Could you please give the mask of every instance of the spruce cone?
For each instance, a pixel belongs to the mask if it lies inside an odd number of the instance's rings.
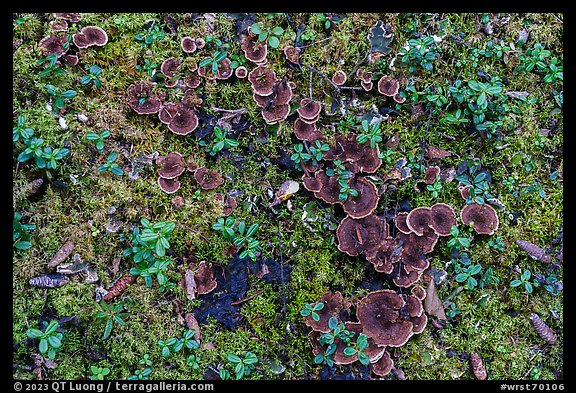
[[[136,276],[129,274],[125,274],[121,277],[120,277],[102,298],[106,303],[108,303],[115,298],[121,295],[126,289],[129,285],[133,284],[136,280]]]
[[[552,261],[551,256],[545,252],[545,250],[534,244],[524,240],[516,240],[516,244],[523,250],[530,255],[534,259],[546,263],[551,263]]]
[[[552,345],[556,343],[557,339],[556,335],[552,329],[536,314],[532,313],[530,317],[532,324],[540,337],[548,343]]]
[[[473,372],[475,376],[478,380],[486,380],[487,376],[487,372],[484,364],[482,359],[476,352],[472,352],[470,355],[471,367]]]

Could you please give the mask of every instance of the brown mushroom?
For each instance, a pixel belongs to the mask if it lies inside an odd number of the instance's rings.
[[[197,50],[197,46],[196,41],[192,38],[188,36],[186,36],[182,38],[181,42],[181,46],[182,50],[186,53],[193,53]]]
[[[424,180],[423,178],[424,183],[429,185],[435,183],[436,179],[440,174],[440,167],[436,166],[431,166],[427,168],[426,169],[424,175]]]
[[[300,102],[300,107],[296,110],[299,116],[303,121],[315,119],[320,113],[321,109],[321,104],[318,102],[308,98],[303,98]]]
[[[498,229],[499,221],[496,210],[491,206],[487,204],[482,204],[472,203],[467,205],[461,210],[460,215],[461,221],[466,225],[473,225],[473,227],[478,234],[492,235]]]
[[[349,195],[347,200],[343,204],[343,209],[351,218],[358,219],[368,216],[376,209],[379,201],[378,191],[376,185],[366,178],[355,178],[351,180],[351,187],[358,192],[358,196],[354,197]]]
[[[202,49],[206,44],[205,40],[203,38],[199,37],[195,39],[196,45],[197,45],[197,49]]]
[[[179,210],[185,205],[185,201],[183,197],[179,195],[177,195],[171,199],[171,205],[172,205],[174,209]]]
[[[231,67],[231,62],[230,58],[224,58],[219,64],[218,71],[215,76],[216,79],[223,80],[230,78],[233,74],[233,71]]]
[[[158,184],[161,189],[165,192],[169,194],[175,193],[179,189],[181,185],[178,179],[177,178],[169,179],[161,177],[158,177]]]
[[[346,356],[344,352],[345,348],[349,346],[344,341],[338,338],[333,341],[336,345],[336,349],[333,355],[334,364],[345,365],[351,364],[358,360],[358,356],[357,353],[351,356]],[[382,357],[386,351],[386,347],[376,345],[372,339],[368,337],[368,346],[362,351],[368,356],[371,364],[372,363],[376,362]],[[359,322],[354,322],[348,321],[344,324],[347,331],[355,333],[353,337],[354,342],[362,332],[362,324]]]
[[[340,223],[336,230],[339,250],[351,256],[363,255],[368,259],[374,258],[382,246],[387,240],[389,233],[388,224],[373,214],[360,219],[354,219],[347,215]]]
[[[320,310],[314,311],[319,315],[319,320],[317,321],[313,319],[312,314],[304,318],[304,323],[315,331],[325,333],[330,332],[329,321],[332,316],[337,317],[344,304],[344,300],[342,294],[338,291],[331,291],[329,290],[323,294],[318,303],[323,303],[324,307]]]
[[[194,177],[202,189],[206,190],[213,189],[223,184],[224,180],[219,174],[216,170],[209,170],[204,167],[199,167],[194,173]]]
[[[64,44],[67,42],[65,37],[57,36],[47,36],[40,40],[39,44],[43,49],[44,54],[54,54],[58,56],[56,57],[61,57],[65,52],[66,54],[67,49],[65,49]]]
[[[51,31],[56,32],[64,32],[68,30],[68,23],[65,19],[59,18],[57,18],[49,23],[50,29]]]
[[[195,109],[201,106],[203,101],[202,98],[198,97],[194,89],[191,88],[187,88],[184,92],[184,94],[181,100],[181,103],[185,105],[186,107],[190,108]]]
[[[261,63],[266,60],[267,52],[267,46],[266,42],[258,42],[258,36],[250,32],[240,47],[243,51],[246,58],[247,59],[255,63]]]
[[[415,269],[409,265],[397,263],[394,268],[392,281],[397,287],[407,288],[411,286],[419,280],[423,271]]]
[[[381,273],[390,274],[393,272],[394,266],[392,259],[392,254],[394,250],[395,239],[389,236],[381,245],[373,256],[368,257],[367,259],[373,266],[376,271]]]
[[[240,79],[243,79],[247,77],[248,73],[246,67],[242,66],[238,66],[235,70],[235,76]]]
[[[58,18],[60,18],[74,23],[79,22],[82,18],[82,14],[80,13],[55,13],[54,15]]]
[[[437,203],[431,207],[431,220],[430,225],[435,232],[440,236],[446,236],[450,235],[450,230],[453,226],[457,224],[456,214],[451,206],[444,203]]]
[[[333,75],[332,77],[332,81],[335,85],[340,86],[344,85],[346,83],[347,77],[347,76],[345,72],[341,70],[337,70]]]
[[[466,185],[462,187],[459,187],[459,192],[461,196],[464,200],[468,200],[466,199],[470,198],[470,193],[471,185]]]
[[[409,234],[413,231],[407,226],[406,220],[408,215],[408,212],[400,212],[395,216],[394,221],[394,223],[397,229],[401,232],[405,234]]]
[[[267,124],[273,124],[277,122],[282,121],[286,119],[290,111],[290,104],[279,104],[275,102],[271,105],[270,105],[262,111],[262,115]]]
[[[83,27],[79,33],[73,34],[72,39],[75,45],[79,48],[85,48],[96,45],[97,46],[104,46],[108,41],[108,36],[106,32],[101,28],[97,26],[87,26]]]
[[[419,236],[423,236],[423,231],[429,227],[431,222],[431,209],[428,207],[418,207],[410,211],[406,219],[406,223],[409,229],[417,235]]]
[[[335,176],[330,177],[326,175],[324,171],[317,171],[316,178],[322,183],[322,187],[317,191],[314,194],[315,197],[324,201],[327,203],[332,204],[341,203],[339,198],[340,190],[340,186],[337,177]]]
[[[275,99],[275,104],[288,104],[292,97],[292,89],[290,85],[285,78],[276,84]]]
[[[294,64],[299,64],[300,50],[300,48],[292,46],[293,45],[287,45],[283,48],[283,52],[285,56],[288,61]]]
[[[315,192],[319,191],[322,187],[323,185],[321,179],[322,173],[324,172],[320,171],[316,171],[312,176],[305,174],[302,177],[303,184],[304,186],[308,191]]]
[[[217,282],[214,277],[212,267],[212,263],[206,263],[204,260],[199,263],[198,269],[194,273],[194,280],[196,284],[196,292],[199,294],[205,294],[209,293],[214,290],[217,286]]]
[[[299,118],[294,121],[294,134],[298,139],[303,140],[314,143],[318,139],[322,139],[323,135],[322,131],[316,128],[316,124],[314,123],[310,124],[305,122]]]
[[[370,364],[370,368],[373,373],[381,377],[383,377],[389,374],[394,366],[394,362],[387,351],[384,351],[383,355],[377,362]]]
[[[406,98],[401,96],[402,95],[397,94],[393,96],[394,101],[401,104],[402,102],[403,104],[406,100]]]
[[[167,125],[169,124],[172,119],[176,114],[178,111],[178,104],[172,103],[167,103],[162,106],[162,107],[158,113],[159,120],[163,123]]]
[[[364,82],[366,81],[361,81],[361,87],[366,91],[371,91],[373,87],[373,83],[372,81]]]
[[[157,171],[159,176],[166,179],[172,179],[176,178],[182,174],[186,169],[184,157],[180,153],[176,152],[172,152],[164,156],[159,156],[156,161],[157,165],[159,166]]]
[[[184,79],[184,84],[189,88],[195,89],[196,88],[200,85],[202,80],[198,74],[197,72],[191,72],[191,73],[187,75]]]
[[[192,132],[197,128],[198,124],[198,117],[193,109],[181,103],[177,105],[178,110],[172,118],[168,126],[169,130],[176,134],[181,135],[186,135]]]
[[[137,114],[150,114],[159,112],[162,106],[162,96],[155,94],[152,90],[152,83],[149,81],[139,81],[129,86],[126,96],[127,103]]]
[[[170,88],[176,86],[178,81],[176,77],[179,68],[182,63],[182,60],[174,57],[170,57],[165,59],[161,65],[160,72],[165,76],[164,83],[166,87]]]
[[[386,96],[392,97],[398,94],[399,86],[399,81],[390,76],[385,75],[380,78],[378,82],[378,92]]]
[[[261,96],[266,96],[270,95],[274,92],[274,88],[276,81],[274,72],[268,68],[264,66],[258,66],[251,71],[248,75],[248,79],[252,86],[254,92]]]
[[[64,56],[68,64],[72,65],[70,66],[75,66],[78,64],[79,60],[78,56],[76,55],[69,54]]]

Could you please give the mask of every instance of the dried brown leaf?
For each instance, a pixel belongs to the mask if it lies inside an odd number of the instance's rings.
[[[426,158],[431,159],[442,159],[448,157],[452,155],[452,152],[439,148],[429,145],[428,145],[425,151],[425,154]]]
[[[423,274],[422,279],[425,284],[426,288],[426,297],[424,298],[423,305],[426,313],[432,316],[436,316],[440,320],[447,320],[443,305],[436,291],[435,286],[434,280],[431,276],[427,274]]]
[[[196,294],[197,288],[194,276],[194,272],[190,269],[187,269],[185,275],[185,287],[188,299],[190,300],[194,300],[196,298]]]
[[[109,303],[111,301],[115,298],[119,296],[125,291],[128,286],[136,282],[136,276],[129,274],[125,274],[119,278],[102,298],[105,302]]]
[[[191,330],[194,330],[194,339],[200,343],[201,339],[200,326],[193,313],[186,313],[184,317],[186,324],[187,328]]]

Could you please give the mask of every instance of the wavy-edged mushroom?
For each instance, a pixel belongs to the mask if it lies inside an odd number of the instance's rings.
[[[159,156],[156,160],[158,167],[157,171],[159,176],[166,179],[172,179],[176,178],[182,174],[186,169],[186,165],[185,161],[183,157],[180,153],[176,152],[171,152],[164,156]]]
[[[334,364],[345,365],[351,364],[358,360],[358,356],[356,352],[353,356],[346,356],[344,351],[348,345],[346,342],[338,338],[333,341],[336,345],[336,349],[333,355]],[[383,356],[386,351],[386,347],[377,345],[372,338],[368,338],[368,346],[362,351],[368,356],[370,363],[375,363]],[[362,332],[362,324],[359,322],[346,321],[344,325],[346,330],[354,333],[353,340],[355,341]]]
[[[429,185],[435,183],[436,179],[440,174],[440,167],[438,166],[431,166],[425,169],[425,171],[423,181],[424,183]]]
[[[64,32],[68,30],[68,23],[65,19],[61,18],[57,18],[49,23],[50,29],[51,31],[56,32]]]
[[[207,190],[213,189],[223,184],[224,180],[220,175],[217,170],[209,170],[204,167],[199,167],[194,173],[194,177],[202,189]]]
[[[399,212],[394,218],[394,223],[397,229],[401,232],[405,234],[409,234],[413,231],[409,228],[406,222],[408,214],[408,212]]]
[[[409,229],[417,235],[422,236],[425,229],[429,228],[431,221],[431,209],[428,207],[418,207],[410,211],[406,219],[406,223]]]
[[[202,98],[198,97],[194,89],[190,88],[187,88],[184,92],[184,94],[181,100],[181,103],[185,105],[186,107],[195,109],[200,107],[201,106],[203,102]]]
[[[404,264],[400,263],[396,263],[392,275],[392,280],[395,285],[399,287],[406,288],[410,287],[419,280],[421,276],[423,271],[415,269],[409,265]]]
[[[178,58],[174,57],[170,57],[165,59],[161,65],[160,72],[165,76],[164,83],[166,87],[171,88],[177,85],[178,82],[177,73],[181,64],[182,64],[182,60]]]
[[[267,46],[266,42],[258,42],[258,36],[250,32],[242,44],[241,47],[244,53],[246,59],[257,64],[265,61],[267,56]]]
[[[97,26],[87,26],[82,28],[80,32],[72,35],[72,40],[75,45],[79,48],[87,48],[91,46],[104,46],[108,41],[108,36],[106,32],[101,28]]]
[[[318,102],[309,98],[303,98],[300,102],[300,107],[296,110],[300,118],[304,121],[316,121],[320,113],[321,109],[321,104]]]
[[[393,96],[393,100],[398,103],[401,104],[405,102],[406,101],[406,97],[401,96],[400,94],[397,94]]]
[[[377,207],[379,200],[378,191],[376,185],[366,178],[351,178],[351,187],[358,192],[358,196],[355,197],[349,196],[347,200],[342,204],[344,212],[346,212],[351,218],[358,219],[363,218],[371,214]]]
[[[39,44],[43,49],[44,54],[54,54],[58,57],[62,57],[61,56],[68,51],[65,49],[64,45],[67,41],[65,37],[57,36],[47,36],[40,40]]]
[[[276,82],[275,72],[264,66],[258,66],[248,73],[248,79],[255,93],[261,96],[266,96],[271,95],[274,91],[274,89]]]
[[[159,112],[162,106],[162,102],[163,94],[155,94],[152,89],[152,82],[148,81],[138,81],[129,86],[126,96],[127,103],[137,114],[150,114]]]
[[[450,230],[452,226],[457,224],[457,220],[456,215],[452,207],[444,203],[435,203],[431,208],[431,220],[430,225],[435,232],[440,236],[446,236],[450,235]]]
[[[308,191],[315,192],[319,191],[322,187],[323,185],[321,179],[321,175],[317,175],[324,172],[321,171],[317,171],[310,175],[305,173],[302,177],[303,184],[304,186]]]
[[[72,23],[76,23],[82,20],[82,14],[80,13],[55,13],[54,15],[58,18],[59,18],[72,22]]]
[[[387,240],[389,233],[388,224],[373,213],[363,218],[357,219],[346,216],[340,223],[336,230],[339,250],[351,256],[363,255],[368,259],[374,258],[382,246]]]
[[[319,317],[318,321],[314,320],[311,314],[304,318],[304,323],[315,331],[325,333],[330,332],[329,321],[332,316],[337,317],[344,304],[344,299],[341,293],[342,292],[329,290],[323,294],[318,303],[322,303],[325,305],[322,309],[315,311]]]
[[[459,187],[459,193],[464,200],[467,200],[469,197],[470,199],[470,190],[472,186],[470,185],[467,185]]]
[[[178,191],[181,185],[180,181],[177,178],[169,179],[158,176],[158,184],[161,190],[169,194],[176,193],[174,192]]]
[[[181,39],[181,49],[186,53],[194,53],[197,49],[197,45],[196,41],[192,37],[186,36]]]
[[[392,261],[392,256],[394,249],[392,246],[394,243],[395,239],[389,236],[382,244],[378,249],[376,253],[372,257],[372,255],[367,259],[373,266],[376,271],[381,273],[390,274],[392,273],[394,268],[394,264]]]
[[[178,109],[176,113],[172,118],[168,125],[168,129],[174,133],[180,135],[186,135],[192,132],[197,128],[198,124],[198,117],[193,109],[181,103],[176,105]]]
[[[294,134],[298,139],[309,142],[314,143],[318,139],[322,139],[323,135],[322,131],[316,128],[316,123],[309,124],[303,121],[298,117],[294,122]]]
[[[373,82],[371,80],[367,82],[366,82],[362,80],[360,83],[362,88],[366,91],[371,91],[373,87]]]
[[[248,71],[246,67],[244,66],[239,66],[235,69],[234,73],[237,78],[242,79],[246,78],[248,74]]]
[[[198,269],[194,271],[194,280],[196,284],[196,292],[199,294],[205,294],[209,293],[214,290],[217,286],[217,282],[214,276],[212,268],[212,263],[206,263],[204,260],[199,263]]]
[[[202,78],[198,75],[197,71],[193,71],[184,77],[184,84],[189,88],[195,89],[196,88],[201,84]]]
[[[300,54],[300,48],[291,45],[287,45],[283,48],[283,52],[285,56],[288,61],[294,64],[299,64]]]
[[[159,120],[163,123],[167,125],[169,124],[172,119],[176,114],[178,111],[178,104],[172,103],[167,103],[162,106],[162,107],[158,113]]]
[[[316,191],[314,194],[315,197],[322,200],[327,203],[332,204],[341,203],[339,198],[340,190],[340,186],[338,180],[336,176],[331,177],[326,175],[324,171],[317,171],[316,177],[322,184],[320,190]]]
[[[65,59],[68,64],[72,66],[76,66],[79,62],[79,59],[77,55],[71,54],[67,54],[69,55],[65,55]]]
[[[378,82],[378,91],[379,93],[389,97],[392,97],[398,94],[399,86],[399,81],[392,77],[388,75],[383,75]]]
[[[262,114],[264,119],[267,124],[273,124],[284,120],[288,117],[290,110],[290,104],[278,104],[277,102],[273,102],[272,105],[269,105],[263,109]]]
[[[383,356],[381,356],[379,360],[371,364],[370,368],[373,373],[381,377],[384,377],[389,374],[394,366],[394,362],[387,351],[384,351]]]
[[[498,229],[499,223],[499,219],[496,211],[492,206],[485,204],[471,203],[463,207],[460,213],[461,221],[466,225],[473,225],[474,230],[479,234],[492,235]]]
[[[195,40],[197,47],[197,49],[203,49],[206,44],[205,40],[201,37],[197,37]]]
[[[346,83],[347,77],[347,76],[345,72],[341,70],[337,70],[333,75],[332,77],[332,81],[335,85],[340,86],[344,85]]]

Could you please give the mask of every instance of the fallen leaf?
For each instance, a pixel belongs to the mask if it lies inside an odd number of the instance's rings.
[[[425,156],[430,159],[442,159],[448,157],[452,155],[452,152],[439,148],[429,145],[428,145],[425,151]]]
[[[189,269],[187,269],[185,275],[185,287],[188,299],[193,301],[196,297],[196,284],[193,271]]]
[[[187,328],[191,330],[194,330],[194,339],[200,343],[201,339],[200,326],[193,313],[186,313],[184,317],[186,324]]]
[[[422,278],[425,284],[426,288],[426,296],[423,302],[424,308],[426,312],[430,315],[435,316],[440,320],[447,320],[443,305],[438,296],[435,286],[434,280],[431,276],[427,274],[423,274]]]

